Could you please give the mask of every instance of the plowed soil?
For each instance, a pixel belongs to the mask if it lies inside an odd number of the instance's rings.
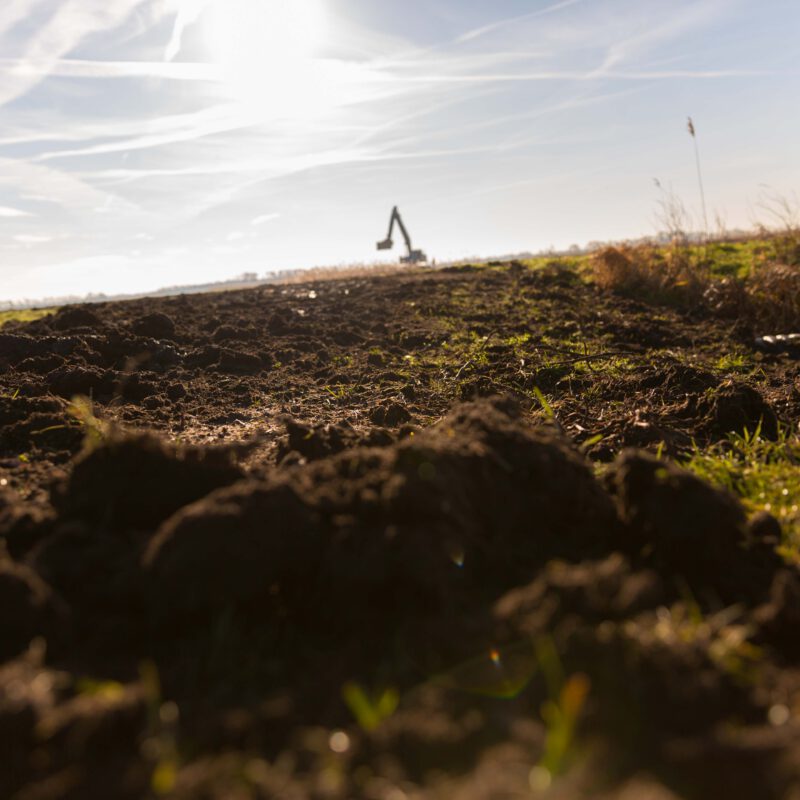
[[[781,525],[766,513],[749,519],[738,500],[674,465],[683,455],[746,430],[771,439],[800,420],[796,361],[754,349],[755,331],[733,321],[615,298],[558,265],[536,270],[514,263],[280,286],[226,293],[71,307],[28,324],[9,323],[0,335],[0,798],[525,798],[796,798],[800,789],[800,573],[778,553]]]

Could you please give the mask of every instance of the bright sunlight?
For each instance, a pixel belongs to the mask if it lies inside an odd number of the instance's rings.
[[[213,0],[204,15],[204,35],[213,59],[220,65],[232,99],[242,102],[253,113],[270,118],[307,118],[331,101],[321,62],[314,58],[325,33],[326,15],[323,0]]]

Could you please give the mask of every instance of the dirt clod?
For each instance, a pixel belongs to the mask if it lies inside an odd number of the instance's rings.
[[[712,394],[704,396],[699,403],[699,414],[708,420],[707,425],[716,433],[723,434],[732,432],[741,434],[746,431],[753,435],[757,430],[765,438],[774,440],[777,436],[778,428],[775,412],[756,389],[730,380]]]
[[[132,329],[137,335],[149,337],[155,339],[170,339],[174,337],[175,333],[175,324],[172,318],[164,313],[156,312],[140,317],[133,322]]]
[[[93,329],[101,326],[101,321],[98,315],[90,306],[68,306],[58,310],[58,312],[48,319],[48,324],[53,330],[60,331],[66,331],[83,328]]]
[[[236,466],[215,454],[191,448],[171,448],[153,435],[145,433],[112,438],[81,456],[75,463],[68,480],[53,492],[53,504],[63,518],[80,520],[114,529],[145,529],[154,526],[178,509],[220,487],[234,482],[243,476]]]
[[[661,571],[688,582],[693,590],[715,593],[723,602],[734,603],[748,595],[754,599],[763,596],[772,574],[779,564],[778,556],[768,550],[749,549],[745,514],[740,504],[728,493],[710,486],[692,474],[650,455],[626,450],[605,475],[605,483],[615,498],[618,515],[626,527],[626,549],[656,566]]]

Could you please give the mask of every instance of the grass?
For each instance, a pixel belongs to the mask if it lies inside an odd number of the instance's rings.
[[[686,463],[686,467],[706,480],[739,496],[748,512],[766,511],[774,515],[780,522],[784,532],[783,553],[792,560],[800,560],[800,439],[783,428],[777,441],[769,441],[760,437],[758,433],[739,435],[731,433],[726,441],[705,450],[697,449]]]
[[[707,261],[712,277],[727,278],[745,279],[753,272],[754,268],[770,250],[768,243],[765,239],[758,238],[752,240],[737,242],[713,242],[700,246],[691,246],[690,251],[696,259],[703,259]]]
[[[53,314],[59,309],[54,307],[53,308],[31,309],[27,309],[0,311],[0,328],[11,322],[16,322],[25,323],[34,321]]]
[[[751,355],[743,352],[734,351],[725,354],[717,359],[713,366],[713,370],[726,374],[733,373],[744,374],[748,374],[754,371],[757,367],[756,363]]]

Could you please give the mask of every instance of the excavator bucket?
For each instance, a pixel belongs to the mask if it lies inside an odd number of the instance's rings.
[[[388,238],[384,240],[377,243],[377,250],[387,250],[392,248],[393,244],[392,239]]]

